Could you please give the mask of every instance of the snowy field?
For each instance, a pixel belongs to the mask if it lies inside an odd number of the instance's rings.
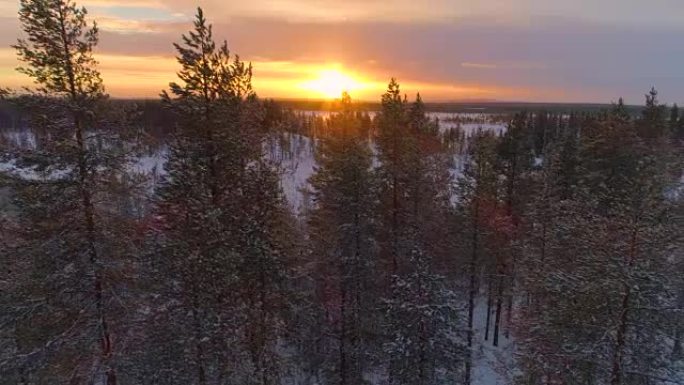
[[[265,145],[265,155],[281,169],[281,186],[288,202],[295,213],[301,213],[307,202],[307,196],[306,191],[309,179],[315,171],[315,143],[309,138],[301,135],[285,133],[281,137],[272,139]],[[478,113],[427,113],[431,119],[437,119],[442,130],[459,127],[468,135],[479,129],[501,132],[507,127],[503,122],[493,122],[493,115]],[[152,188],[163,175],[168,150],[164,145],[153,152],[130,159],[127,168],[131,173],[149,176]],[[4,158],[0,157],[0,172],[6,172],[27,179],[36,180],[58,178],[66,174],[68,170],[51,170],[45,171],[19,165],[16,159]],[[31,149],[36,147],[36,139],[32,132],[26,131],[5,130],[0,132],[8,145],[16,148]],[[456,177],[462,173],[462,156],[455,155],[454,168],[451,173]],[[322,111],[299,111],[303,114],[324,117],[330,116],[330,112]],[[465,119],[469,123],[460,123]]]

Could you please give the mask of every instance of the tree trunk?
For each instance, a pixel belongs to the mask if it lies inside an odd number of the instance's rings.
[[[262,269],[259,276],[260,280],[260,290],[259,294],[260,304],[259,331],[258,341],[259,341],[258,351],[259,353],[257,358],[259,362],[261,381],[261,385],[269,385],[270,381],[267,366],[266,357],[268,334],[267,326],[268,322],[267,305],[267,287],[266,278]]]
[[[489,337],[491,320],[492,306],[492,280],[491,276],[487,278],[488,283],[487,286],[487,308],[485,334],[485,338],[484,336],[485,341],[487,341]]]
[[[198,312],[198,300],[196,294],[197,293],[193,293],[193,305],[192,312],[193,320],[194,336],[196,341],[195,352],[195,356],[197,368],[198,382],[199,385],[206,385],[206,374],[204,364],[204,354],[202,344],[202,337],[200,319]]]
[[[624,294],[622,300],[621,309],[616,338],[616,343],[612,363],[612,367],[610,385],[622,385],[622,360],[624,351],[627,329],[627,325],[630,299],[631,295],[631,288],[628,283],[624,283]],[[636,258],[638,229],[637,225],[638,215],[634,222],[630,242],[630,247],[627,262],[628,272],[633,266]]]
[[[679,357],[682,353],[682,324],[681,323],[675,325],[675,332],[674,343],[672,353],[672,355],[674,359],[678,359]]]
[[[479,223],[479,201],[476,196],[472,221],[472,241],[471,245],[472,251],[469,269],[470,280],[469,285],[468,312],[467,355],[465,365],[465,385],[470,385],[471,381],[472,361],[472,350],[474,334],[474,316],[476,289],[477,287],[476,277],[478,256],[479,230],[478,221]]]
[[[397,162],[397,153],[396,134],[393,137],[393,153],[394,161],[392,173],[392,192],[393,196],[392,211],[392,230],[391,228],[392,236],[392,275],[398,274],[398,255],[399,251],[398,240],[398,212],[399,208],[398,185],[397,187],[398,179],[396,174]]]
[[[623,299],[621,309],[621,313],[617,333],[615,350],[613,357],[610,385],[622,385],[622,359],[625,342],[627,323],[627,316],[631,292],[630,288],[627,285]]]
[[[511,262],[509,282],[507,297],[507,305],[506,324],[504,332],[504,336],[508,339],[510,331],[510,321],[512,317],[513,299],[514,274],[515,268],[515,245],[518,234],[517,230],[518,226],[518,221],[513,212],[513,197],[515,193],[515,189],[517,177],[517,152],[513,157],[511,167],[511,173],[507,188],[507,196],[506,207],[507,215],[511,222],[513,230],[510,245],[510,252]],[[502,289],[501,284],[504,280],[504,276],[499,279],[500,284],[497,302],[497,315],[495,323],[495,340],[498,344],[498,332],[501,315]],[[506,266],[504,264],[501,274],[506,274]]]
[[[346,318],[347,314],[346,303],[345,279],[343,274],[341,278],[340,293],[340,333],[339,340],[340,338],[339,347],[339,365],[340,385],[347,385],[347,354],[346,350],[347,328],[347,322]]]
[[[675,320],[674,329],[674,343],[672,351],[672,358],[676,360],[681,356],[682,352],[682,333],[684,330],[684,318],[681,314],[677,314]],[[684,291],[680,291],[677,304],[679,308],[684,308]]]
[[[497,288],[496,310],[493,334],[493,346],[499,346],[499,331],[501,318],[503,294],[503,272],[500,272],[497,279],[498,283]]]
[[[352,383],[361,383],[361,373],[359,356],[360,352],[359,344],[360,312],[361,301],[360,297],[361,289],[360,285],[361,279],[359,270],[360,270],[362,250],[361,244],[360,213],[357,209],[354,216],[354,224],[355,232],[354,234],[355,248],[353,269],[354,273],[350,274],[353,279],[353,284],[350,285],[353,291],[349,296],[352,298],[351,315],[351,330],[348,330],[350,346],[352,354],[351,361],[349,365],[351,373],[351,379]],[[356,197],[357,208],[361,203],[360,192],[356,189]]]
[[[419,381],[417,385],[426,385],[426,379],[427,357],[426,352],[427,338],[426,333],[425,322],[422,318],[419,324],[420,345],[419,363]]]
[[[399,247],[398,242],[398,219],[399,200],[397,183],[398,183],[397,173],[398,161],[397,150],[398,152],[397,133],[395,132],[392,137],[392,144],[393,148],[392,155],[393,160],[392,169],[392,192],[393,196],[392,211],[392,273],[390,277],[390,297],[395,300],[394,283],[394,276],[398,274],[399,267],[398,262]],[[389,385],[394,385],[395,381],[394,364],[394,358],[390,356],[388,368],[389,369],[388,378]]]
[[[504,330],[504,336],[508,339],[510,335],[512,316],[514,303],[513,299],[513,293],[515,281],[515,251],[513,251],[512,257],[513,259],[511,267],[511,273],[509,281],[508,292],[507,297],[506,320],[506,324]]]
[[[93,271],[93,284],[98,322],[100,331],[101,361],[106,373],[107,385],[116,385],[116,371],[110,365],[112,346],[109,328],[107,322],[103,297],[102,278],[102,273],[99,265],[98,254],[96,246],[96,237],[94,213],[94,206],[92,200],[92,195],[87,160],[87,145],[85,141],[82,114],[79,110],[72,110],[78,154],[78,167],[79,187],[86,231],[86,240],[90,264]],[[61,38],[63,45],[65,69],[68,80],[70,101],[75,104],[79,103],[80,96],[76,84],[76,77],[73,60],[70,48],[73,44],[67,36],[64,9],[60,6],[58,16],[60,26]]]

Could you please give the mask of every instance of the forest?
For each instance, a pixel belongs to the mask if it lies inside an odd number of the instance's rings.
[[[98,29],[85,9],[68,0],[21,0],[19,16],[24,37],[13,46],[24,65],[17,70],[33,79],[34,88],[0,91],[0,385],[443,385],[684,385],[684,113],[675,105],[660,104],[655,88],[646,93],[643,106],[627,106],[621,99],[603,108],[547,108],[543,105],[491,113],[430,111],[419,94],[407,98],[394,78],[376,103],[359,103],[346,92],[320,113],[307,110],[312,105],[258,98],[252,86],[252,67],[216,38],[204,12],[198,7],[193,27],[173,44],[177,52],[177,75],[155,101],[110,99],[97,62]]]

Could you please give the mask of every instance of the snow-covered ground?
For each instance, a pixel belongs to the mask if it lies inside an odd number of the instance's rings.
[[[281,186],[287,201],[295,213],[300,214],[308,203],[305,191],[308,187],[308,179],[315,173],[315,141],[305,136],[283,132],[280,137],[272,139],[265,146],[265,156],[281,169]],[[475,314],[475,334],[473,354],[473,385],[506,385],[511,383],[505,367],[510,366],[512,343],[501,335],[500,347],[493,347],[490,340],[484,342],[484,331],[486,315],[486,302],[483,295],[477,302]],[[130,159],[126,169],[133,174],[150,176],[150,186],[151,190],[165,173],[164,168],[169,151],[165,145],[153,151]],[[18,164],[17,159],[0,158],[0,172],[6,172],[23,178],[36,180],[58,178],[66,174],[70,170],[53,170],[46,172]],[[5,143],[18,148],[31,148],[36,146],[35,137],[29,133],[21,132],[5,132]],[[461,175],[462,155],[457,155],[455,161],[454,176]],[[482,129],[500,130],[501,126],[495,124],[489,125],[483,124]],[[469,123],[461,129],[474,130],[478,128]]]
[[[4,172],[16,177],[28,180],[53,180],[62,178],[68,174],[71,170],[54,168],[40,169],[36,166],[28,166],[19,164],[18,159],[7,157],[3,158],[0,153],[0,172]],[[146,175],[150,176],[153,181],[157,181],[160,176],[163,175],[167,152],[166,148],[162,147],[156,153],[137,157],[133,157],[128,161],[127,169],[132,173]]]
[[[20,165],[17,159],[12,158],[4,159],[0,158],[0,171],[25,180],[31,180],[35,181],[42,180],[50,180],[59,179],[67,175],[71,171],[64,169],[54,169],[40,170],[35,166],[31,167]]]
[[[307,204],[307,196],[305,192],[309,179],[315,171],[315,143],[309,138],[301,135],[285,133],[280,137],[269,142],[265,148],[267,158],[277,164],[281,170],[281,186],[288,202],[295,213],[300,213]],[[441,129],[460,127],[467,135],[478,129],[491,130],[499,132],[505,129],[505,124],[501,122],[491,122],[492,116],[487,114],[479,113],[427,113],[431,119],[438,119]],[[169,151],[165,145],[153,152],[139,156],[130,160],[127,168],[133,173],[150,175],[152,188],[164,174],[164,165]],[[16,159],[0,159],[0,172],[6,172],[23,178],[35,180],[57,178],[65,175],[69,170],[53,170],[46,172],[31,168],[18,165]],[[36,147],[36,137],[29,131],[3,130],[0,134],[7,145],[17,148],[30,149]],[[456,177],[462,173],[462,155],[455,155],[453,175]],[[323,111],[300,111],[304,114],[326,117],[331,113]],[[468,120],[468,123],[459,123],[460,120]],[[471,123],[475,121],[480,123]]]
[[[500,134],[506,129],[506,124],[493,122],[489,123],[467,123],[445,122],[440,122],[440,129],[443,131],[450,128],[459,128],[467,135],[471,135],[476,131],[480,129],[484,131],[493,131]]]
[[[488,342],[484,340],[487,314],[486,296],[483,292],[476,301],[474,316],[474,327],[475,331],[474,335],[473,360],[472,385],[509,385],[513,383],[512,374],[513,358],[513,343],[511,338],[506,338],[504,334],[504,328],[501,328],[499,338],[499,347],[493,347],[492,340],[493,321],[490,325],[490,333]],[[494,318],[494,314],[491,314],[491,322]]]
[[[30,149],[36,147],[36,137],[34,133],[28,130],[9,130],[1,132],[2,137],[9,145],[20,148],[25,148]]]
[[[312,139],[301,135],[293,134],[285,134],[286,140],[284,144],[288,148],[267,152],[267,156],[273,161],[280,165],[281,171],[281,187],[286,198],[295,213],[301,213],[307,204],[306,199],[307,195],[305,191],[308,185],[308,179],[315,173],[315,144]]]

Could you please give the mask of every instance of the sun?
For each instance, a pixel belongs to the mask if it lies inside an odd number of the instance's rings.
[[[351,93],[363,88],[363,83],[338,69],[332,68],[327,68],[318,71],[316,79],[308,80],[301,84],[302,88],[310,93],[312,93],[319,97],[329,98],[331,99],[340,97],[343,92],[347,92]]]

